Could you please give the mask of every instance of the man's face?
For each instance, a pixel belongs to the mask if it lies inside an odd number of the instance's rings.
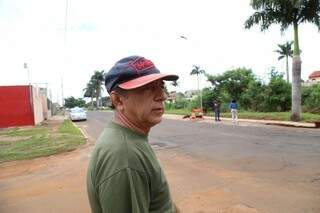
[[[161,80],[157,80],[137,89],[129,90],[128,89],[126,97],[123,101],[124,113],[127,118],[132,122],[133,122],[139,126],[146,128],[150,128],[155,125],[161,122],[161,119],[164,112],[164,102],[167,97],[164,91],[164,82]]]

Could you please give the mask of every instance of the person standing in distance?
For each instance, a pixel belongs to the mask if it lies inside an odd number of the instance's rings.
[[[98,139],[91,157],[87,174],[87,190],[91,209],[93,213],[163,213],[179,212],[172,200],[166,178],[157,158],[148,141],[148,134],[151,128],[161,122],[162,116],[164,112],[164,102],[167,97],[164,91],[164,80],[174,81],[180,78],[176,75],[170,74],[161,74],[152,61],[140,56],[132,56],[121,59],[117,62],[105,76],[105,85],[115,109],[113,121],[109,122]]]
[[[229,105],[230,111],[231,109],[232,120],[233,124],[237,124],[238,114],[237,109],[238,111],[238,106],[236,101],[234,98]]]
[[[220,105],[221,105],[219,100],[217,99],[218,100],[214,100],[213,103],[213,109],[215,117],[215,121],[221,121],[220,118]]]

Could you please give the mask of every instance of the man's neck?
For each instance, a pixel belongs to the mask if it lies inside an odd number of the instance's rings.
[[[149,133],[150,128],[146,129],[147,128],[140,127],[136,124],[131,121],[122,113],[118,111],[115,111],[115,115],[113,121],[114,122],[125,127],[130,129],[137,133],[145,135]]]

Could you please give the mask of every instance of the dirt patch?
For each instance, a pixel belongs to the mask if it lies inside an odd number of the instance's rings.
[[[57,124],[60,124],[64,121],[62,120],[47,120],[43,122],[42,125],[42,126],[47,127],[49,127],[49,132],[52,134],[58,134],[59,130],[59,125]]]
[[[261,213],[253,207],[248,206],[244,204],[233,204],[234,202],[232,194],[229,193],[222,190],[213,190],[209,191],[203,192],[197,194],[193,194],[192,196],[185,199],[178,204],[183,207],[182,212],[187,213],[194,213],[198,212],[205,213]]]
[[[85,213],[90,211],[86,193],[86,172],[87,166],[93,146],[88,146],[72,152],[30,160],[19,161],[4,163],[0,164],[0,188],[1,192],[0,199],[0,212],[9,212],[13,213],[18,212],[62,212],[60,213],[74,212]],[[174,151],[160,150],[157,154],[165,170],[173,197],[181,212],[196,212],[239,213],[243,213],[247,211],[241,209],[246,208],[230,192],[224,189],[225,181],[230,182],[235,181],[236,177],[241,179],[241,174],[220,169],[213,168],[211,165],[204,161],[198,161],[186,155],[178,154]],[[249,213],[257,213],[254,210]]]
[[[301,191],[297,191],[294,184],[291,189],[257,180],[251,173],[235,171],[220,167],[212,162],[201,159],[197,159],[187,154],[171,149],[169,150],[158,150],[157,155],[168,179],[172,196],[182,213],[254,213],[271,212],[275,213],[290,212],[298,212],[305,207],[312,208],[313,212],[320,210],[318,203],[319,196]],[[0,164],[0,212],[19,213],[17,212],[32,213],[55,212],[64,213],[74,212],[81,213],[89,213],[90,209],[86,192],[86,171],[93,146],[85,146],[75,151],[31,160],[18,161]]]
[[[87,147],[70,152],[28,160],[8,162],[0,164],[0,192],[0,212],[6,212],[15,213],[22,212],[27,213],[58,212],[65,213],[70,212],[85,213],[90,212],[86,191],[86,171],[90,152],[93,147]]]
[[[262,212],[255,208],[243,203],[227,186],[252,177],[248,174],[224,169],[203,160],[196,159],[188,155],[173,151],[163,150],[158,152],[158,155],[165,170],[175,202],[183,213],[258,213]]]

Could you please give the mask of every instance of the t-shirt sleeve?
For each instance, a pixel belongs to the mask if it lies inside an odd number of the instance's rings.
[[[101,208],[104,213],[108,212],[125,213],[131,212],[134,213],[145,213],[149,212],[150,195],[149,184],[148,179],[146,174],[140,171],[134,170],[135,169],[126,168],[116,173],[103,182],[98,186],[98,190],[100,201]]]

